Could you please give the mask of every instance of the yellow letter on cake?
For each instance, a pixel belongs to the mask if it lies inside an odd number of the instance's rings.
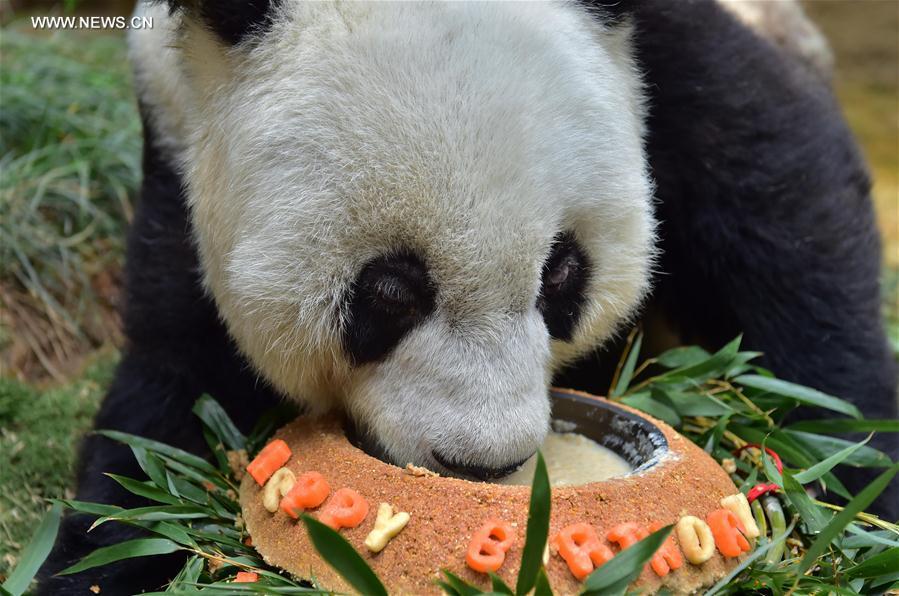
[[[761,534],[752,514],[747,498],[742,492],[722,498],[720,502],[721,506],[731,511],[742,523],[745,529],[745,533],[746,537],[752,539],[756,538]]]
[[[371,551],[375,553],[379,552],[384,549],[388,542],[400,532],[406,525],[410,519],[410,515],[406,512],[399,512],[395,514],[392,506],[387,503],[380,503],[374,528],[369,534],[365,540],[364,544]]]

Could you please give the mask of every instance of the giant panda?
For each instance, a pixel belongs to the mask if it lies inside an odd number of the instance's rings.
[[[532,454],[547,430],[550,412],[547,389],[551,382],[603,392],[621,334],[642,318],[651,344],[697,342],[715,349],[739,334],[777,375],[853,400],[870,416],[896,418],[895,364],[883,332],[878,281],[880,254],[865,167],[823,77],[745,26],[712,0],[621,0],[592,3],[310,3],[293,0],[176,0],[138,7],[155,25],[129,36],[145,136],[143,185],[128,244],[124,322],[128,345],[95,425],[143,435],[201,453],[205,445],[190,408],[202,392],[214,394],[238,423],[248,428],[267,407],[287,399],[313,413],[340,410],[392,461],[475,478],[502,476]],[[81,593],[95,583],[111,595],[157,588],[170,576],[178,558],[157,557],[60,578],[51,574],[97,547],[131,535],[112,523],[85,533],[89,520],[69,515],[41,578],[43,594]],[[130,451],[92,435],[82,445],[77,499],[135,505],[103,472],[140,476]]]

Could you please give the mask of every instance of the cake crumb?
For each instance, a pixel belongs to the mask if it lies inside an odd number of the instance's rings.
[[[240,450],[231,450],[226,453],[228,463],[231,470],[237,481],[241,481],[243,478],[246,471],[246,468],[249,464],[249,459],[246,450],[242,449]]]
[[[99,594],[101,591],[101,589],[99,585],[94,584],[89,587],[90,591],[95,594]]]
[[[215,574],[223,565],[222,560],[209,558],[206,562],[208,571],[211,575]]]
[[[439,477],[439,474],[433,471],[426,468],[420,466],[416,466],[411,463],[407,463],[406,467],[404,469],[404,473],[417,477]]]
[[[736,472],[736,465],[734,459],[730,458],[726,458],[721,461],[722,468],[728,473],[732,474]]]

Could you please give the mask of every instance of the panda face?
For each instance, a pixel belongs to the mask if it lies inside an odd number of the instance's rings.
[[[534,3],[309,3],[285,1],[272,16],[267,33],[232,47],[189,16],[178,30],[180,81],[188,87],[182,160],[205,282],[234,338],[258,371],[287,395],[318,411],[341,408],[397,464],[415,463],[438,470],[484,477],[503,473],[533,454],[549,426],[548,386],[554,370],[603,342],[630,316],[647,289],[652,253],[651,185],[642,148],[642,116],[639,79],[629,58],[625,26],[607,29],[574,5]]]

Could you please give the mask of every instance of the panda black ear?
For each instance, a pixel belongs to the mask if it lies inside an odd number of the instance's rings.
[[[580,4],[586,8],[596,19],[611,27],[615,27],[629,23],[636,5],[634,0],[580,0]]]
[[[275,12],[281,4],[281,0],[167,0],[171,10],[184,10],[197,18],[213,31],[227,44],[234,45],[263,34],[269,30]]]

